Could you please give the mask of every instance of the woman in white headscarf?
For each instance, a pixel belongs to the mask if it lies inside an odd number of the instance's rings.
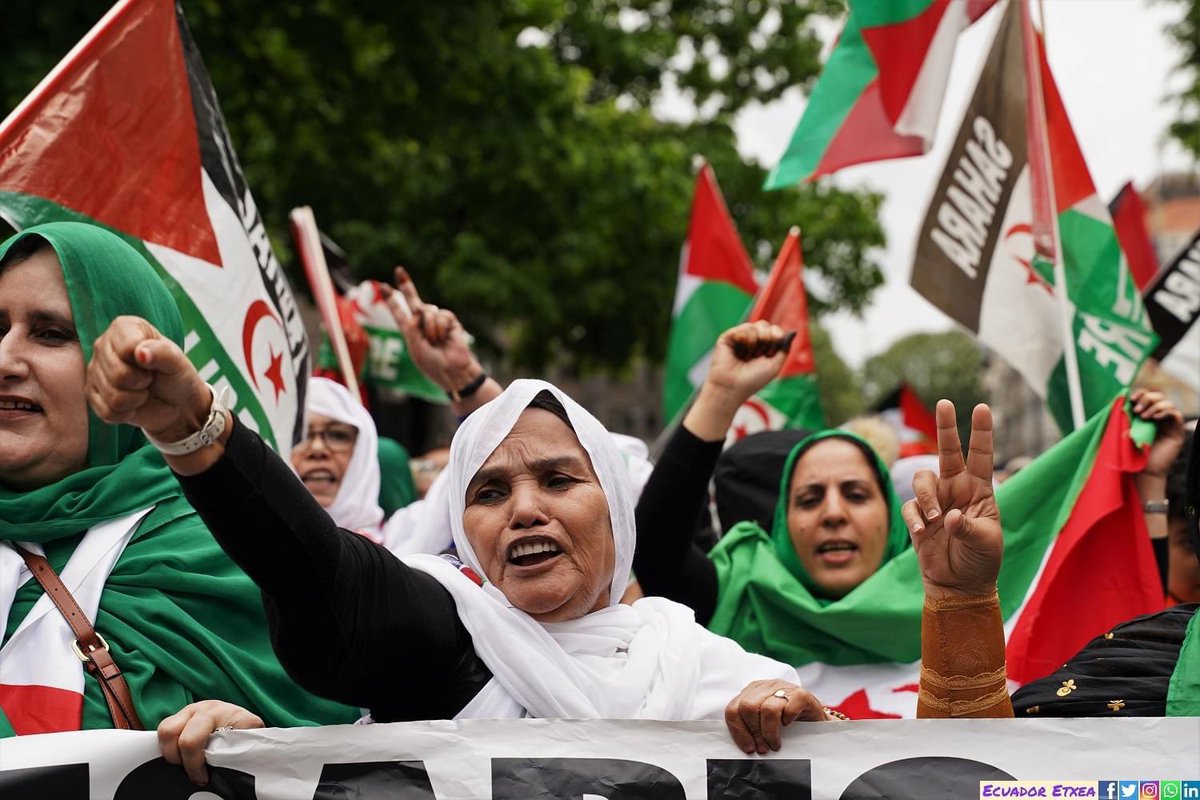
[[[187,496],[222,545],[262,589],[280,659],[299,682],[315,693],[369,709],[374,720],[514,717],[725,719],[735,741],[746,753],[779,748],[781,727],[796,719],[826,720],[827,714],[789,666],[751,653],[697,625],[689,608],[661,598],[646,598],[629,607],[619,602],[628,579],[635,539],[632,492],[621,456],[603,425],[559,390],[541,381],[518,381],[466,420],[453,441],[449,473],[453,534],[462,563],[425,555],[401,561],[364,538],[341,533],[264,442],[217,406],[177,345],[150,333],[141,321],[121,319],[108,330],[89,370],[89,396],[98,413],[181,439],[196,432],[198,420],[225,419],[216,441],[187,455],[167,457]],[[202,770],[202,732],[226,724],[224,713],[208,709],[194,724],[176,719],[163,747],[170,755]]]
[[[291,451],[291,461],[294,471],[321,505],[339,526],[378,539],[384,515],[378,501],[380,486],[380,470],[377,453],[378,437],[374,421],[367,410],[345,386],[325,378],[315,376],[309,380],[306,401],[307,417],[305,438]]]

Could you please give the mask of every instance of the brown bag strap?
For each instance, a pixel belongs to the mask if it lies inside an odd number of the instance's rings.
[[[113,659],[107,643],[95,629],[74,598],[45,558],[22,548],[13,542],[13,546],[21,556],[37,581],[65,619],[75,636],[72,648],[90,674],[98,679],[115,726],[119,729],[145,730],[136,712],[128,685],[119,667]]]

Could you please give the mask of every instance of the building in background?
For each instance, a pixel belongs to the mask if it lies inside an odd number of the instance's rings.
[[[1155,178],[1141,193],[1146,209],[1146,222],[1160,265],[1167,264],[1200,228],[1200,173],[1165,173]]]

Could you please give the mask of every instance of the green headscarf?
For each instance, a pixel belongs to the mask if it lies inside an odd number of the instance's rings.
[[[383,512],[385,520],[397,510],[410,504],[418,498],[413,478],[408,451],[399,441],[383,436],[378,436],[377,453],[380,470],[379,504]]]
[[[242,571],[231,562],[185,499],[172,473],[136,427],[104,424],[89,411],[88,467],[55,483],[22,493],[0,485],[0,539],[42,543],[51,566],[60,571],[87,530],[101,522],[152,507],[108,576],[94,625],[106,638],[126,677],[142,722],[150,728],[191,701],[215,697],[247,707],[275,726],[353,721],[356,711],[303,693],[286,675],[271,649],[259,591]],[[95,340],[119,314],[142,316],[179,345],[183,340],[183,324],[171,295],[144,256],[118,236],[100,227],[78,222],[55,222],[32,227],[0,244],[0,262],[17,242],[40,235],[57,253],[86,364]],[[82,728],[107,728],[113,725],[96,679],[86,678]],[[5,625],[4,641],[13,634],[43,591],[30,579],[18,590]],[[0,709],[0,738],[14,732]]]
[[[888,468],[865,440],[849,432],[840,430],[825,430],[809,436],[794,447],[785,463],[772,528],[769,534],[754,522],[740,522],[723,537],[708,555],[716,567],[718,579],[718,603],[709,629],[731,638],[748,649],[796,665],[818,660],[828,663],[853,663],[886,660],[881,653],[865,650],[855,639],[856,619],[863,618],[860,597],[873,594],[860,592],[862,585],[839,599],[824,597],[800,561],[787,528],[791,477],[799,458],[817,443],[834,437],[849,440],[869,455],[889,510],[887,539],[880,568],[868,581],[890,571],[884,567],[910,547],[909,535],[900,513],[900,504],[889,477]],[[871,625],[866,641],[878,640],[878,625]],[[897,624],[906,620],[897,607]]]
[[[88,409],[88,467],[53,484],[28,491],[15,491],[0,484],[0,538],[24,541],[44,542],[80,532],[104,521],[148,507],[164,497],[181,494],[173,478],[155,449],[149,447],[138,427],[104,424]],[[39,237],[53,248],[61,265],[85,364],[90,360],[94,341],[118,315],[134,313],[146,319],[180,346],[184,337],[182,321],[172,297],[145,259],[115,234],[96,226],[75,222],[53,222],[29,228],[0,244],[0,263],[14,245],[30,237]]]

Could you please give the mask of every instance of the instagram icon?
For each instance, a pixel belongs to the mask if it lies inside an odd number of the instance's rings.
[[[1157,781],[1141,781],[1139,787],[1139,800],[1159,800],[1159,785]]]

